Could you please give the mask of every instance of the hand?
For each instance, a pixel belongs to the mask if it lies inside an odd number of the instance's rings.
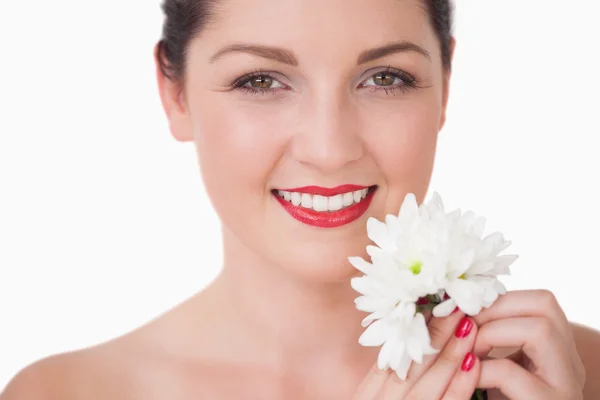
[[[471,318],[466,318],[460,311],[444,318],[432,318],[428,324],[432,346],[437,349],[442,349],[441,353],[424,357],[423,364],[412,363],[406,381],[401,381],[393,370],[382,371],[378,368],[376,363],[357,389],[353,400],[402,400],[406,399],[451,400],[470,400],[479,379],[481,362],[471,353],[477,336],[477,326]],[[471,359],[472,364],[468,372],[461,368],[468,354]]]
[[[560,400],[581,400],[585,379],[585,369],[577,351],[569,322],[553,294],[548,291],[514,291],[501,296],[489,309],[485,309],[474,318],[480,328],[476,340],[474,351],[482,360],[480,381],[478,387],[499,389],[502,394],[490,392],[490,400],[505,398],[516,400],[529,399]],[[506,358],[485,360],[492,348],[516,348],[520,350]]]

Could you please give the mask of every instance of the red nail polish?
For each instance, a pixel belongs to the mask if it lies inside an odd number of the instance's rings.
[[[459,311],[459,307],[457,306],[453,311],[452,313],[455,313]]]
[[[475,356],[473,353],[469,352],[470,353],[467,353],[463,361],[460,369],[466,372],[470,370],[471,370],[474,365],[475,361]]]
[[[455,335],[458,338],[463,338],[467,336],[471,330],[473,326],[473,325],[472,321],[467,317],[463,317],[463,318],[459,323],[456,330]]]

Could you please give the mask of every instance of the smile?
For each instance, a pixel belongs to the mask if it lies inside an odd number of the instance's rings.
[[[289,214],[297,220],[308,225],[324,228],[332,228],[342,226],[350,223],[361,217],[369,207],[377,186],[342,185],[335,188],[327,188],[311,186],[293,189],[272,190],[273,195]]]

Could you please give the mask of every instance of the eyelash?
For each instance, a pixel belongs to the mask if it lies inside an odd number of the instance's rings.
[[[378,85],[369,86],[370,90],[377,92],[383,90],[387,95],[391,93],[394,94],[395,90],[399,90],[404,93],[420,88],[421,88],[419,81],[411,75],[401,70],[388,66],[386,69],[373,73],[367,80],[373,79],[377,74],[383,73],[388,74],[395,78],[401,79],[403,83],[389,86],[376,86]],[[273,79],[271,80],[279,82],[273,74],[262,70],[257,70],[244,75],[236,80],[232,85],[233,90],[240,90],[251,95],[266,94],[274,94],[277,90],[277,88],[256,88],[244,85],[259,77]],[[361,87],[364,87],[361,82]]]

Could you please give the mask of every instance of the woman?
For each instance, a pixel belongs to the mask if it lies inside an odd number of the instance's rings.
[[[373,367],[379,349],[358,346],[363,314],[355,309],[349,278],[355,274],[346,257],[362,253],[367,243],[365,219],[396,213],[407,191],[422,201],[430,184],[438,133],[444,124],[455,41],[451,36],[451,12],[448,0],[328,0],[277,1],[261,0],[165,0],[164,38],[154,48],[160,94],[175,139],[195,143],[205,186],[223,225],[224,265],[220,276],[201,293],[136,331],[97,347],[44,359],[19,373],[1,396],[2,400],[23,399],[399,399],[469,399],[476,387],[489,388],[491,399],[579,399],[600,397],[600,388],[592,376],[599,361],[599,335],[585,328],[570,325],[553,295],[543,291],[510,292],[473,319],[458,313],[428,321],[433,343],[442,352],[411,368],[406,382]],[[502,356],[522,348],[508,358],[488,359],[488,355]]]

